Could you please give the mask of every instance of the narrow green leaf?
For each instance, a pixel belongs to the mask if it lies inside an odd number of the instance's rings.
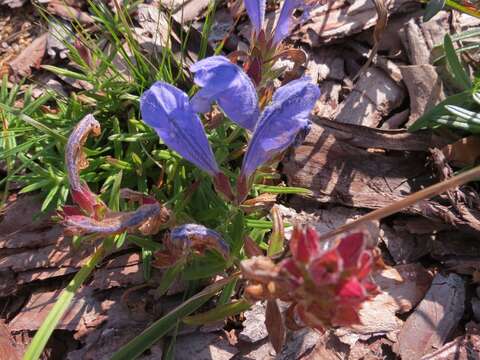
[[[427,5],[423,17],[423,21],[426,22],[428,21],[435,16],[438,12],[442,10],[445,4],[445,0],[430,0]]]
[[[468,89],[472,86],[468,75],[459,58],[453,45],[452,39],[449,34],[446,34],[444,38],[444,48],[446,56],[450,69],[455,80],[463,89]]]
[[[161,279],[160,284],[157,290],[157,295],[159,296],[163,296],[167,291],[173,283],[182,269],[184,265],[180,263],[176,263],[173,267],[169,268],[162,274],[162,278]]]
[[[260,192],[261,193],[285,194],[298,194],[312,196],[313,192],[310,190],[305,188],[297,187],[278,186],[258,185],[254,185],[254,188]]]
[[[204,313],[199,314],[190,316],[184,318],[183,322],[189,325],[201,325],[216,321],[225,319],[227,317],[236,315],[249,309],[252,305],[247,301],[243,299],[228,304],[220,305],[215,308]]]

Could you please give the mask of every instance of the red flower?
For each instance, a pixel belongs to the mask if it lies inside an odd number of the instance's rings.
[[[318,235],[312,228],[296,228],[293,233],[290,245],[292,256],[275,265],[269,258],[257,257],[242,262],[242,271],[245,277],[251,280],[246,289],[246,295],[256,300],[277,298],[292,304],[287,316],[296,317],[305,325],[321,330],[333,326],[345,326],[359,323],[360,319],[358,313],[363,303],[369,299],[378,292],[376,285],[368,280],[373,266],[373,255],[372,250],[366,249],[366,234],[362,232],[353,233],[340,238],[334,248],[322,252]],[[264,275],[267,269],[271,269],[270,276],[260,276],[256,273],[261,268]],[[296,321],[292,317],[287,323],[291,324]]]

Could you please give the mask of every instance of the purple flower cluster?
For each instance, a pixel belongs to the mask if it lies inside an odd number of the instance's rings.
[[[320,93],[318,87],[311,83],[309,78],[301,78],[281,87],[274,93],[271,103],[260,113],[257,94],[254,84],[241,68],[222,56],[214,56],[201,60],[192,66],[191,70],[194,74],[194,81],[201,89],[190,99],[182,90],[163,82],[156,82],[141,98],[141,112],[143,120],[156,131],[165,144],[189,161],[212,176],[218,191],[224,194],[228,199],[233,200],[233,196],[228,182],[216,163],[214,155],[199,117],[196,113],[204,113],[210,110],[211,104],[215,102],[230,119],[240,126],[252,132],[252,136],[243,162],[238,183],[237,202],[242,201],[247,194],[250,178],[258,167],[267,162],[286,149],[295,141],[297,134],[309,125],[308,117]]]
[[[289,34],[295,26],[304,21],[308,18],[310,10],[318,3],[323,3],[323,1],[293,0],[285,0],[277,23],[273,35],[273,44],[276,45],[280,44]],[[266,4],[266,0],[245,0],[244,4],[251,21],[254,30],[257,35],[264,29],[264,24]],[[304,10],[302,15],[298,20],[293,16],[296,9]]]

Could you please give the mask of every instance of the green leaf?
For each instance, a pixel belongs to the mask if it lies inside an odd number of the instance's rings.
[[[162,277],[159,286],[157,290],[157,295],[159,296],[163,296],[169,288],[172,285],[180,271],[183,270],[183,264],[181,263],[177,263],[172,267],[167,269],[162,275]]]
[[[23,360],[35,360],[39,359],[51,335],[64,314],[67,310],[75,294],[103,257],[105,251],[103,246],[98,247],[93,255],[74,277],[60,295],[57,300],[33,338],[24,355]]]
[[[247,301],[243,299],[228,304],[220,305],[215,308],[204,313],[199,314],[191,316],[184,318],[183,322],[189,325],[201,325],[216,321],[225,319],[227,317],[236,315],[249,309],[252,305]]]
[[[186,280],[195,280],[207,278],[211,277],[215,275],[224,271],[226,266],[226,263],[224,259],[219,253],[213,252],[207,252],[205,256],[195,257],[185,268],[182,277]]]
[[[446,34],[444,38],[444,48],[447,60],[449,67],[452,72],[453,77],[458,84],[460,86],[464,89],[468,89],[472,86],[468,75],[459,58],[453,45],[452,39],[449,34]]]
[[[428,21],[435,16],[438,12],[442,10],[445,5],[445,0],[430,0],[427,5],[425,11],[423,18],[423,21],[426,22]]]
[[[238,211],[234,217],[229,230],[228,233],[231,239],[231,256],[236,257],[238,256],[243,245],[243,239],[245,223],[243,211]]]
[[[148,349],[176,326],[177,322],[195,311],[205,303],[228,283],[239,275],[238,274],[221,280],[211,285],[189,299],[150,326],[138,336],[124,346],[114,354],[111,360],[132,360],[141,355],[144,351]]]

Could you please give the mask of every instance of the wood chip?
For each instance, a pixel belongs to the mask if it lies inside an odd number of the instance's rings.
[[[465,281],[459,276],[453,273],[448,275],[437,274],[434,279],[431,287],[425,297],[406,321],[398,336],[398,340],[396,352],[400,355],[402,359],[419,359],[424,355],[428,354],[442,346],[458,324],[463,315],[465,299]]]
[[[335,120],[339,122],[370,127],[378,127],[384,116],[388,115],[401,104],[405,96],[404,89],[394,81],[383,71],[374,67],[370,67],[365,73],[361,75],[358,81],[352,91],[341,105]]]

